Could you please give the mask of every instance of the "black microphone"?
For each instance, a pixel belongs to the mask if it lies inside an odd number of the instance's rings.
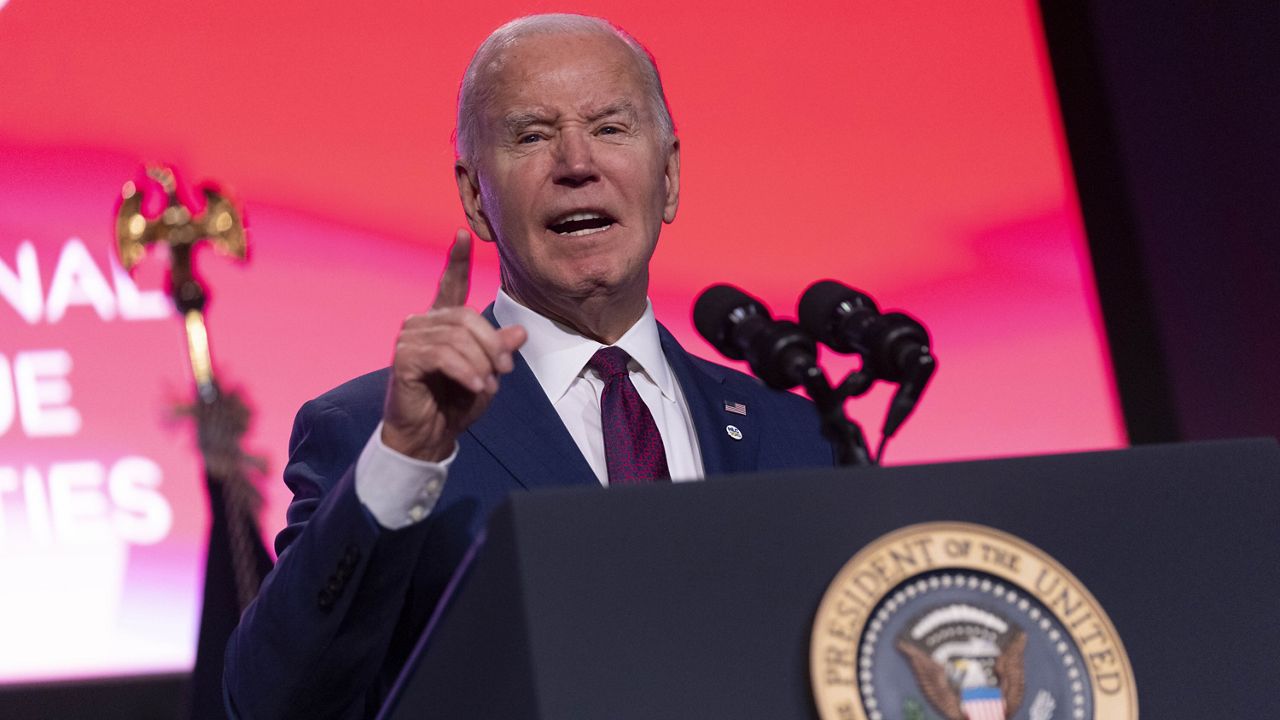
[[[874,378],[898,384],[899,388],[890,404],[883,432],[885,438],[893,435],[915,406],[936,367],[936,360],[930,351],[930,340],[927,330],[916,319],[899,312],[881,314],[873,300],[867,295],[836,281],[824,280],[809,287],[801,298],[798,309],[800,324],[815,338],[838,352],[859,354],[864,361],[863,371]]]
[[[762,303],[735,287],[721,284],[708,288],[696,300],[693,311],[694,324],[699,333],[726,357],[737,360],[746,359],[754,373],[770,387],[787,390],[804,383],[809,373],[817,367],[817,347],[815,341],[794,322],[773,320]]]
[[[881,317],[883,322],[878,324],[883,329],[873,335],[872,345],[882,350],[877,362],[891,369],[892,376],[886,375],[885,379],[898,383],[899,387],[890,404],[882,432],[884,437],[891,437],[913,410],[936,368],[937,363],[929,348],[929,337],[924,327],[912,318],[900,313],[889,313]]]
[[[798,305],[799,323],[816,339],[838,352],[847,354],[854,353],[866,356],[871,352],[863,341],[870,327],[880,316],[878,307],[870,296],[831,279],[813,283],[803,294]]]

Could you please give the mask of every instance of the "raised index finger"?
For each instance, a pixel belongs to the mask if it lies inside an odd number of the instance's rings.
[[[437,295],[432,305],[433,308],[455,307],[465,305],[469,290],[469,278],[471,266],[472,250],[471,235],[465,230],[459,229],[455,236],[455,241],[449,251],[445,267],[439,283]]]

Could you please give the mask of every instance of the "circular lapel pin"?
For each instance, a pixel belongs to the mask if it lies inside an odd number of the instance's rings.
[[[743,437],[742,433],[736,426],[732,425],[727,425],[725,429],[728,436],[735,440],[741,440]]]

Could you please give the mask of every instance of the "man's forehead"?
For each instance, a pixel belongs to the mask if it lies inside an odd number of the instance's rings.
[[[557,64],[572,64],[592,62],[619,62],[629,64],[636,55],[623,39],[615,35],[602,32],[546,32],[526,35],[514,38],[496,53],[494,67],[501,70],[527,63],[550,62]]]
[[[490,64],[487,81],[497,93],[515,98],[555,91],[557,85],[570,86],[565,89],[583,92],[611,87],[618,88],[638,88],[644,86],[644,70],[634,52],[620,39],[613,36],[592,34],[588,35],[538,35],[521,38],[500,52]]]

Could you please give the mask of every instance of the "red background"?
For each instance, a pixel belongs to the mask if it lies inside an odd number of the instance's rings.
[[[11,0],[0,8],[0,261],[12,269],[20,242],[36,245],[45,290],[68,237],[81,237],[105,272],[116,194],[144,160],[172,161],[189,182],[211,177],[234,191],[248,213],[254,256],[243,266],[206,252],[198,260],[215,293],[209,319],[222,382],[244,388],[257,412],[249,448],[269,457],[264,532],[279,529],[288,495],[278,480],[292,415],[301,402],[350,377],[385,364],[399,319],[429,303],[452,230],[463,222],[451,173],[454,97],[469,54],[492,28],[521,13],[570,9],[609,17],[642,39],[658,60],[683,146],[680,217],[664,231],[654,263],[652,297],[659,316],[694,353],[716,356],[690,329],[689,306],[701,287],[728,280],[767,300],[777,315],[794,315],[796,297],[812,280],[834,276],[926,321],[942,365],[919,409],[889,448],[891,464],[1119,446],[1124,440],[1035,4],[1016,0],[951,3],[799,2],[785,6],[744,3],[366,3]],[[168,419],[169,408],[190,393],[178,321],[103,322],[88,307],[73,307],[60,323],[29,325],[0,298],[0,353],[65,347],[74,357],[72,402],[85,421],[75,438],[27,438],[16,426],[0,437],[0,466],[42,466],[62,460],[143,455],[161,464],[175,525],[160,545],[124,547],[114,580],[77,583],[74,557],[58,547],[40,550],[0,538],[0,561],[32,582],[5,585],[0,609],[46,650],[0,645],[0,680],[185,669],[192,656],[205,516],[200,471],[188,429]],[[47,605],[59,582],[109,610],[86,615],[107,628],[69,660],[65,619],[76,604]],[[473,277],[472,305],[484,306],[496,288],[496,255],[484,246]],[[882,387],[850,407],[875,441],[889,390]],[[144,290],[159,287],[160,268],[154,258],[137,277]],[[849,364],[828,354],[833,375]]]

